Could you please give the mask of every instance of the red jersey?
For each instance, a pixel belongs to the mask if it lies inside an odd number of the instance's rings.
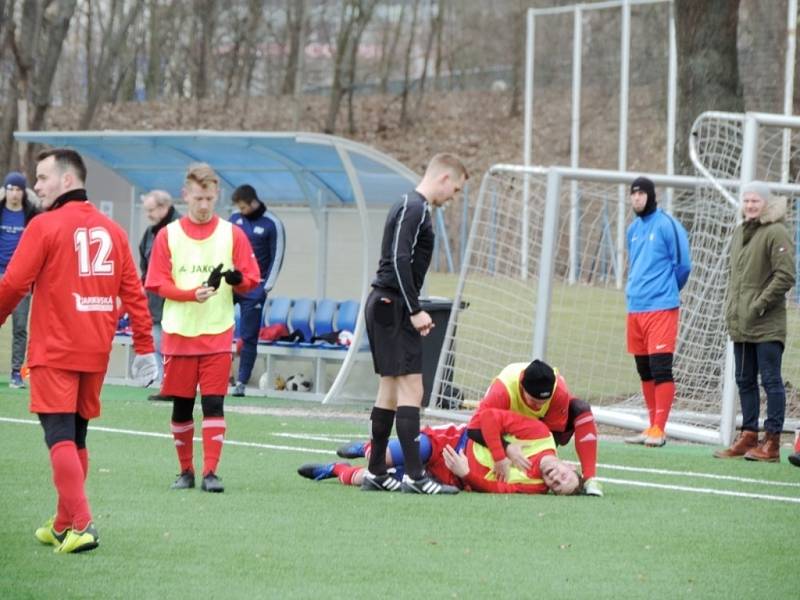
[[[172,262],[168,239],[168,228],[164,227],[159,232],[154,241],[146,278],[145,286],[147,290],[172,300],[186,302],[196,302],[195,289],[178,289],[172,276]],[[187,337],[174,333],[162,332],[162,355],[198,355],[231,352],[234,326],[223,332],[215,334],[203,334],[191,337]],[[241,228],[233,227],[233,242],[232,261],[234,268],[242,273],[243,281],[232,289],[237,293],[242,294],[259,284],[260,278],[260,270],[248,238]],[[185,234],[190,238],[196,240],[203,240],[214,234],[219,218],[215,214],[209,222],[200,224],[191,221],[188,216],[181,217],[178,222]]]
[[[494,481],[485,478],[490,469],[479,462],[474,455],[475,442],[467,439],[464,449],[471,470],[463,480],[456,477],[445,465],[442,453],[445,446],[449,445],[455,449],[464,441],[468,425],[451,425],[437,427],[424,427],[421,431],[430,439],[432,451],[430,460],[426,465],[426,470],[441,482],[478,492],[505,493],[547,494],[549,488],[543,483],[513,483]],[[525,441],[546,439],[551,436],[550,431],[542,422],[525,417],[507,410],[484,410],[480,420],[480,428],[491,453],[496,460],[504,459],[505,453],[501,441],[502,436],[509,435]],[[542,457],[548,454],[556,455],[553,450],[545,450],[531,457],[531,467],[525,474],[532,479],[541,479],[540,462]]]
[[[546,424],[550,431],[557,432],[565,431],[568,419],[570,401],[574,398],[567,386],[565,379],[560,374],[556,374],[556,386],[546,413],[540,420]],[[480,413],[484,410],[491,409],[510,410],[511,404],[507,388],[501,380],[495,378],[479,404],[469,423],[469,428],[479,428]]]
[[[33,288],[27,361],[30,367],[45,366],[81,372],[105,372],[118,319],[120,299],[131,316],[134,349],[139,355],[154,352],[151,330],[152,324],[145,295],[131,254],[126,233],[119,225],[101,213],[88,201],[72,200],[55,209],[37,216],[25,228],[17,248],[0,283],[0,325],[4,322],[22,298]]]
[[[524,441],[543,440],[551,437],[550,431],[543,422],[523,416],[508,410],[487,409],[482,412],[480,419],[480,428],[492,456],[496,461],[506,457],[500,437],[508,435]],[[490,468],[483,465],[476,459],[474,451],[475,443],[469,439],[466,450],[470,471],[463,481],[465,489],[479,492],[502,493],[545,494],[550,490],[544,482],[530,483],[511,483],[487,479],[486,475],[490,472]],[[541,480],[540,462],[543,456],[557,454],[552,450],[544,450],[530,457],[531,467],[524,473],[528,479]]]

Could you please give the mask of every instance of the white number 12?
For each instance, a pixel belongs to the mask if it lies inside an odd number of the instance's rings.
[[[90,229],[84,228],[77,228],[74,235],[75,247],[78,256],[79,276],[104,275],[114,275],[114,262],[108,259],[113,247],[110,235],[104,227],[95,227]],[[99,245],[92,259],[90,256],[91,246]]]

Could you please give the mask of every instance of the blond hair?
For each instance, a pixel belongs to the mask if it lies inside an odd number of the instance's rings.
[[[194,163],[189,166],[185,178],[184,184],[195,183],[205,189],[211,186],[219,186],[219,178],[210,165],[206,163]]]
[[[456,155],[449,153],[438,153],[431,158],[426,170],[426,174],[431,173],[437,173],[447,170],[453,176],[457,178],[462,176],[465,181],[470,177],[462,161]]]

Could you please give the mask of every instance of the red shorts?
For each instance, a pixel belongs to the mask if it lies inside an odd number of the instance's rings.
[[[180,355],[164,356],[164,376],[160,392],[161,396],[175,396],[189,398],[195,398],[199,384],[200,395],[227,395],[229,378],[232,361],[231,352],[213,354],[184,356]]]
[[[101,415],[100,392],[105,376],[105,372],[83,372],[66,370],[45,366],[39,366],[30,368],[30,413],[79,413],[82,418],[89,420]]]
[[[628,313],[627,318],[627,346],[628,352],[634,355],[644,355],[674,353],[678,330],[679,314],[679,308],[674,309],[636,313]]]
[[[431,444],[431,456],[425,467],[427,471],[442,483],[459,487],[463,487],[463,483],[446,466],[443,455],[444,447],[448,445],[455,449],[466,427],[462,424],[458,425],[449,424],[445,425],[432,427],[428,426],[421,429],[421,433],[427,435]]]

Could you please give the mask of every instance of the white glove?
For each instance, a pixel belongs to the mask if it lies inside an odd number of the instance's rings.
[[[131,371],[132,378],[136,384],[141,387],[147,387],[153,383],[158,377],[158,367],[154,352],[142,355],[136,354],[132,362]]]

